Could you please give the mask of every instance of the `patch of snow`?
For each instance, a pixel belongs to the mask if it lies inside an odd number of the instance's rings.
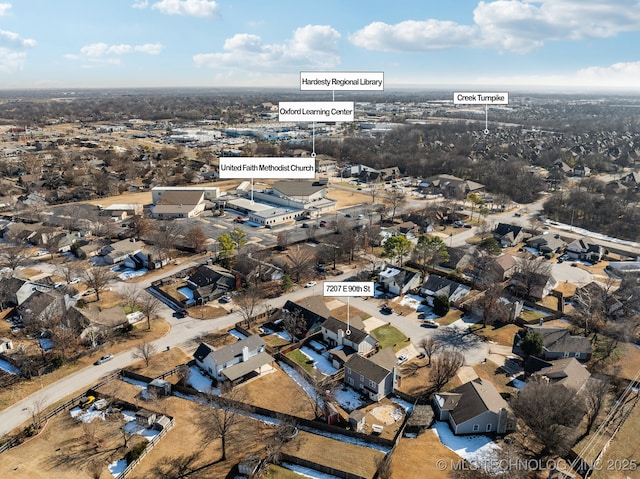
[[[195,366],[191,366],[190,369],[189,379],[188,381],[189,385],[195,389],[200,392],[211,392],[216,395],[220,394],[220,388],[212,388],[212,382],[211,378],[206,375],[201,371],[199,367]]]
[[[109,464],[108,468],[110,472],[114,477],[118,477],[126,468],[127,467],[127,463],[126,459],[120,459]]]
[[[231,329],[229,332],[229,334],[241,340],[246,338],[246,336],[242,333],[239,331],[235,329]]]
[[[441,443],[472,464],[478,464],[482,461],[486,461],[489,457],[493,456],[500,447],[487,437],[482,435],[472,435],[458,436],[454,435],[447,422],[437,420],[432,430],[439,438]]]
[[[122,377],[121,380],[125,382],[133,385],[140,388],[146,388],[148,384],[146,382],[129,378],[125,377]]]
[[[394,396],[390,396],[389,399],[396,404],[397,404],[403,408],[405,412],[409,413],[413,412],[414,405],[411,403],[400,398]]]
[[[145,317],[144,313],[140,311],[137,311],[126,315],[127,321],[131,324],[133,324],[140,321]]]
[[[312,340],[307,343],[310,347],[319,351],[323,351],[326,350],[326,347],[320,343],[314,340]]]
[[[145,275],[148,271],[148,270],[143,268],[138,270],[128,269],[129,268],[122,270],[119,275],[118,273],[118,278],[124,281]]]
[[[144,437],[149,441],[159,434],[159,431],[153,430],[140,425],[134,420],[126,423],[124,429],[127,433],[139,435]]]
[[[78,406],[76,406],[70,410],[71,417],[77,420],[85,423],[89,423],[97,418],[101,420],[105,420],[105,412],[97,410],[92,406],[85,410]]]
[[[511,382],[511,385],[516,388],[516,389],[521,390],[525,387],[526,383],[524,381],[517,379],[514,378]]]
[[[368,403],[361,398],[361,393],[357,392],[352,388],[348,386],[343,384],[342,387],[337,388],[332,394],[337,403],[346,411],[349,412],[361,408]]]
[[[0,369],[10,374],[19,375],[21,374],[21,371],[16,367],[4,360],[0,359]]]
[[[303,346],[300,350],[303,354],[309,358],[314,361],[314,368],[323,374],[328,375],[334,374],[337,370],[326,357],[307,346]]]
[[[280,332],[276,332],[275,334],[286,341],[291,342],[292,342],[292,339],[289,333],[285,331],[278,331]]]
[[[410,307],[416,310],[421,306],[421,302],[423,301],[423,298],[417,295],[406,294],[400,302],[400,305]]]
[[[539,256],[540,254],[540,253],[537,249],[530,247],[526,246],[522,249],[534,255],[535,256]]]

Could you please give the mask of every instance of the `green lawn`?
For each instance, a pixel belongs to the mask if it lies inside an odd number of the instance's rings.
[[[393,347],[395,352],[407,346],[408,339],[404,334],[394,327],[390,325],[383,325],[371,331],[372,336],[376,338],[380,345],[380,349],[387,347]]]
[[[270,464],[264,477],[266,479],[302,479],[306,476],[302,476],[292,471],[276,465]]]
[[[309,357],[304,354],[299,350],[294,350],[286,354],[286,356],[297,364],[304,368],[309,374],[314,375],[314,370],[313,365],[308,361],[310,361]]]

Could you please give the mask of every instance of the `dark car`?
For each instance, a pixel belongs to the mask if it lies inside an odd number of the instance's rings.
[[[379,310],[384,314],[391,314],[393,313],[393,309],[390,306],[386,305]]]
[[[438,328],[439,326],[440,325],[436,322],[432,320],[426,320],[421,323],[421,327],[428,328]]]
[[[186,311],[182,310],[178,310],[180,311],[175,311],[172,316],[179,319],[186,317]]]

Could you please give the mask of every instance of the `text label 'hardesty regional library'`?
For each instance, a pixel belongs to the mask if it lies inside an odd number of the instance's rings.
[[[329,90],[346,91],[380,91],[384,90],[384,72],[325,72],[303,71],[300,74],[300,90],[307,91],[325,91]]]
[[[278,157],[219,157],[219,178],[225,179],[315,179],[315,158],[311,157],[298,158]]]
[[[279,122],[295,122],[299,121],[306,122],[348,122],[354,120],[354,102],[350,101],[328,101],[324,102],[279,102]]]

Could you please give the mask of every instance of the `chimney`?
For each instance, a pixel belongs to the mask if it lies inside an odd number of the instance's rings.
[[[242,361],[244,362],[248,360],[250,356],[249,355],[249,350],[248,346],[244,346],[242,349]]]
[[[339,346],[342,345],[343,345],[344,333],[345,332],[341,329],[339,329],[337,333],[338,337],[338,341],[337,342]]]

